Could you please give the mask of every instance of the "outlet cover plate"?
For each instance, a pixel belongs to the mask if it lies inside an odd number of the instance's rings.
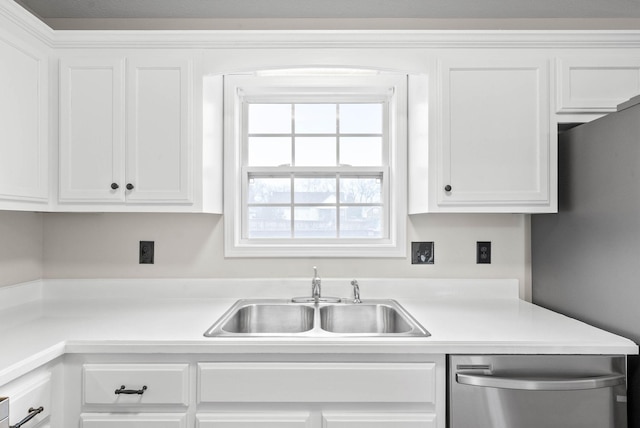
[[[426,242],[412,242],[411,250],[412,258],[412,264],[434,264],[434,241],[428,241]]]
[[[491,264],[491,241],[477,241],[477,245],[476,260],[477,264]]]
[[[139,250],[139,264],[154,264],[154,241],[140,241]]]

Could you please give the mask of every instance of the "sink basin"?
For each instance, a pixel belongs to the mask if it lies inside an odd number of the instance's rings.
[[[393,300],[365,300],[361,303],[293,302],[289,300],[266,299],[238,300],[204,335],[208,337],[260,337],[277,336],[300,337],[341,337],[356,336],[375,337],[379,336],[392,337],[420,336],[425,337],[430,335],[402,306]]]
[[[320,308],[321,329],[336,333],[364,333],[387,334],[405,334],[411,332],[413,328],[405,317],[392,307],[386,304],[363,304],[337,305],[333,305]]]
[[[277,302],[267,301],[239,301],[226,314],[204,335],[208,336],[216,330],[223,334],[239,335],[288,334],[299,333],[311,330],[314,324],[314,306],[289,304],[288,301]]]

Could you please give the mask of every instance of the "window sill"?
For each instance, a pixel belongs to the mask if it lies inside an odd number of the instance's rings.
[[[257,243],[237,244],[231,243],[225,247],[225,257],[234,258],[351,258],[403,258],[407,257],[407,251],[405,242],[400,243],[365,243],[351,244],[329,245],[320,243],[288,245],[272,244],[255,244]]]

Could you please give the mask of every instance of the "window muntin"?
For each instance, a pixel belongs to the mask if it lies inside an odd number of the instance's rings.
[[[385,124],[386,100],[374,100],[366,102],[319,103],[315,102],[265,103],[259,102],[246,102],[246,147],[247,161],[245,176],[248,183],[244,237],[250,239],[380,239],[387,236],[384,187],[386,165],[383,153],[388,138]]]
[[[407,110],[406,75],[369,72],[361,75],[346,74],[316,75],[225,75],[225,256],[230,257],[401,257],[406,256],[406,165],[407,135],[406,120]],[[358,124],[352,105],[357,109],[370,104],[382,111],[380,120]],[[280,104],[279,115],[250,125],[248,120],[250,107],[254,114]],[[332,182],[331,192],[322,187],[323,195],[308,187],[311,179]],[[305,153],[316,142],[326,149],[321,156]],[[342,118],[333,112],[342,109]],[[304,183],[306,179],[307,191],[302,191]]]

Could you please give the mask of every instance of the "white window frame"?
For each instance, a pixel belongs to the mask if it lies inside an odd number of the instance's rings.
[[[351,72],[346,74],[339,73],[267,75],[256,74],[228,75],[224,78],[224,187],[225,257],[406,257],[407,185],[407,75],[369,72],[361,74]],[[321,97],[332,102],[367,102],[384,100],[388,111],[388,138],[384,146],[383,159],[387,161],[385,167],[330,167],[331,171],[354,175],[359,171],[381,171],[383,178],[383,201],[385,237],[378,239],[364,238],[360,239],[332,238],[250,239],[243,235],[243,223],[247,205],[246,194],[249,173],[261,172],[261,167],[247,167],[245,114],[247,102],[291,102],[318,101]],[[323,168],[309,168],[308,173],[320,172]]]

